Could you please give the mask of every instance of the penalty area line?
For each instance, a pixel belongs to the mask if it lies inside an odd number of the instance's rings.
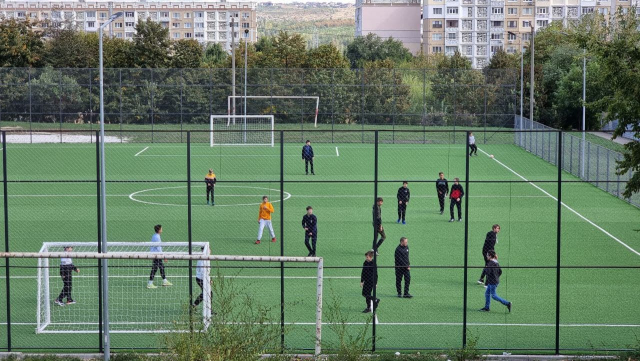
[[[339,153],[337,145],[335,149],[336,149],[336,156],[339,157]]]
[[[585,221],[593,226],[597,229],[617,242],[622,245],[630,251],[639,256],[640,256],[640,252],[637,251],[616,237],[575,210],[567,205],[563,202],[561,202],[561,205]],[[495,158],[491,158],[498,163],[518,177],[527,182],[531,185],[557,202],[558,199],[543,189],[527,179],[503,163]],[[485,155],[489,156],[490,155],[483,150],[479,149]]]
[[[146,147],[140,151],[134,155],[137,157],[138,156],[149,148],[150,147]]]

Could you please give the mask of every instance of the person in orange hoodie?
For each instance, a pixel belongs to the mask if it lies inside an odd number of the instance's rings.
[[[258,222],[259,222],[259,227],[258,236],[255,244],[260,244],[263,232],[265,226],[268,226],[272,238],[271,241],[276,243],[276,239],[271,220],[271,215],[274,211],[273,205],[268,201],[268,196],[263,196],[261,205],[260,203]]]

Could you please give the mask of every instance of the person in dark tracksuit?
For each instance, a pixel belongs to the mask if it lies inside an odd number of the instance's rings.
[[[365,298],[366,303],[366,307],[363,311],[363,313],[368,313],[372,312],[372,304],[374,309],[378,306],[380,299],[372,297],[373,289],[377,286],[378,274],[377,270],[377,266],[374,260],[373,261],[374,251],[372,250],[365,253],[366,260],[364,261],[362,270],[361,275],[361,279],[360,286],[362,289],[362,294]]]
[[[408,239],[405,237],[401,237],[399,246],[395,249],[395,265],[396,281],[397,297],[402,298],[410,298],[414,297],[409,293],[410,282],[411,280],[410,271],[409,250],[408,243]],[[405,282],[404,287],[404,296],[401,291],[402,289],[401,287],[403,277]]]
[[[314,154],[312,146],[310,144],[310,140],[306,140],[306,142],[302,149],[302,158],[305,162],[305,171],[307,175],[309,174],[308,169],[310,163],[311,166],[311,174],[315,176],[314,169],[313,161],[314,157]]]
[[[381,212],[381,207],[383,203],[383,199],[379,197],[376,201],[373,206],[373,216],[374,238],[374,251],[378,254],[378,249],[384,241],[386,239],[386,235],[384,229],[382,225]],[[376,243],[376,239],[379,234],[380,238]]]
[[[440,171],[439,175],[439,179],[436,182],[436,187],[440,208],[440,214],[442,215],[444,211],[445,198],[449,191],[448,183],[447,181],[444,177],[444,173]]]
[[[501,303],[506,306],[510,313],[512,309],[512,303],[498,296],[496,290],[499,284],[500,277],[502,273],[501,269],[498,263],[497,258],[496,252],[492,250],[488,252],[487,257],[489,260],[485,267],[484,272],[487,277],[485,296],[485,307],[478,311],[489,312],[490,310],[490,306],[491,298]]]
[[[451,187],[450,198],[450,222],[454,222],[454,206],[457,206],[458,220],[460,222],[462,221],[461,212],[461,201],[464,194],[463,186],[459,184],[459,178],[454,178],[455,184]]]
[[[407,224],[405,219],[406,215],[406,209],[410,199],[410,191],[408,187],[408,182],[404,180],[403,186],[399,188],[397,193],[398,207],[398,218],[397,223],[400,223],[402,220],[402,224]]]
[[[310,257],[316,257],[317,227],[317,217],[313,213],[313,209],[310,205],[306,208],[307,212],[303,217],[302,222],[302,226],[305,232],[305,244],[309,252],[308,255]],[[311,246],[309,242],[310,237],[312,241]]]
[[[495,250],[495,246],[498,242],[497,236],[501,229],[498,224],[494,224],[491,231],[487,232],[484,243],[482,251],[483,257],[485,261],[485,268],[489,261],[488,253]],[[478,284],[484,284],[484,279],[486,275],[485,269],[483,269],[480,279],[478,280]]]
[[[63,306],[65,305],[64,301],[66,297],[66,305],[71,305],[76,303],[72,297],[72,272],[80,273],[80,271],[73,263],[71,258],[66,257],[61,259],[60,264],[60,275],[62,279],[63,283],[63,288],[61,292],[55,301],[56,305]],[[65,252],[72,252],[73,248],[68,246],[63,248]]]
[[[211,194],[211,206],[215,205],[214,200],[214,193],[215,185],[217,181],[216,176],[212,169],[211,170],[210,168],[208,173],[205,177],[206,188],[207,202],[207,206],[209,203],[209,197]]]

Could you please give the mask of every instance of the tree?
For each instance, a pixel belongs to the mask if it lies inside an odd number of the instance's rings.
[[[55,32],[46,43],[46,51],[44,59],[47,65],[57,68],[97,68],[99,60],[98,57],[98,34],[81,32],[70,28],[65,28]]]
[[[134,44],[130,41],[119,38],[103,37],[103,59],[105,68],[131,68],[135,67],[135,62],[133,58],[133,52]]]
[[[203,56],[202,63],[207,67],[222,67],[227,59],[228,55],[220,43],[214,43],[208,45],[204,51]]]
[[[492,57],[489,63],[486,67],[486,69],[512,69],[520,67],[520,60],[518,54],[509,54],[500,48]]]
[[[287,32],[281,32],[274,38],[272,52],[273,50],[273,55],[280,66],[286,68],[301,68],[305,61],[306,49],[306,42],[300,34],[294,34],[292,35]]]
[[[144,68],[161,68],[170,65],[169,53],[170,45],[169,30],[165,28],[159,23],[155,22],[149,18],[145,21],[139,19],[136,28],[136,34],[133,41],[133,58],[137,67]]]
[[[625,15],[620,9],[611,18],[605,29],[604,36],[599,32],[599,28],[595,27],[589,29],[579,37],[579,42],[587,47],[588,51],[599,55],[601,64],[600,69],[601,75],[610,85],[610,91],[591,104],[606,110],[606,120],[619,120],[618,125],[613,134],[614,139],[630,129],[636,138],[640,138],[640,75],[640,53],[637,48],[640,43],[640,21],[636,16],[636,10],[632,7]],[[617,169],[618,174],[634,173],[627,184],[623,194],[627,198],[640,190],[640,142],[634,141],[625,145],[626,152],[622,161],[618,162]]]
[[[365,62],[373,62],[379,60],[385,60],[389,59],[393,62],[398,63],[409,61],[412,59],[412,54],[403,45],[401,41],[390,38],[384,41],[377,35],[370,33],[363,37],[357,37],[347,46],[346,55],[350,62],[352,68],[362,68]]]
[[[184,39],[173,42],[173,48],[172,46],[173,54],[171,60],[171,67],[176,68],[199,68],[200,66],[203,55],[203,48],[197,40],[188,40]]]
[[[28,19],[21,21],[14,19],[5,19],[0,22],[0,66],[5,67],[25,67],[40,66],[42,63],[42,58],[44,51],[44,46],[41,34],[33,30],[34,23]]]
[[[316,48],[308,50],[304,67],[307,68],[325,68],[329,69],[334,68],[344,68],[349,66],[348,61],[343,56],[334,44],[323,44]]]

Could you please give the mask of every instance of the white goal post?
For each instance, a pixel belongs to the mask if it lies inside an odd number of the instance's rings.
[[[232,96],[228,96],[228,115],[235,115],[235,110],[231,104],[233,99],[239,99],[243,98],[250,99],[315,99],[316,103],[314,121],[314,127],[317,127],[317,122],[319,110],[319,102],[320,96],[294,96],[296,95],[288,96],[255,96],[257,95],[249,96],[243,96],[235,95],[237,96],[230,95]]]
[[[110,309],[110,333],[172,332],[172,329],[158,330],[166,320],[150,319],[140,324],[147,329],[143,331],[117,331],[112,318],[114,314],[114,294],[117,298],[118,285],[111,278],[117,275],[113,268],[144,269],[143,276],[133,275],[126,283],[131,282],[139,288],[141,281],[144,288],[148,277],[149,263],[153,260],[164,260],[171,262],[205,261],[208,266],[211,261],[218,262],[317,263],[315,329],[315,355],[321,354],[323,293],[323,258],[315,257],[246,256],[238,255],[209,255],[208,243],[192,243],[192,255],[181,252],[166,252],[169,248],[189,246],[186,242],[161,242],[162,252],[126,252],[123,247],[133,246],[152,247],[159,243],[125,242],[108,242],[109,252],[105,253],[75,251],[88,246],[97,249],[97,242],[49,242],[43,244],[42,250],[50,250],[42,252],[0,252],[0,258],[17,259],[38,259],[38,328],[46,329],[51,326],[54,315],[49,313],[48,325],[42,325],[40,320],[43,305],[39,302],[47,298],[40,296],[40,291],[48,287],[46,294],[52,293],[50,281],[45,281],[52,277],[49,267],[57,269],[58,261],[54,267],[50,265],[52,259],[70,258],[83,271],[75,277],[80,278],[91,265],[97,268],[98,260],[103,259],[112,260],[109,264],[109,294],[104,296],[109,299]],[[97,315],[97,299],[98,279],[97,274],[81,280],[94,290],[94,294],[88,294],[91,298],[91,310]],[[86,322],[74,326],[84,327],[91,326],[93,331],[69,331],[65,333],[81,333],[98,332],[98,323]],[[83,302],[78,298],[78,304],[58,308],[71,314],[81,310],[77,307]],[[151,317],[172,317],[161,308],[154,308]],[[129,301],[121,304],[125,312],[134,311],[135,305]],[[145,288],[143,292],[178,290],[182,289],[175,284],[162,290],[149,290]],[[63,250],[65,246],[75,247],[71,252],[57,251],[61,246]],[[211,318],[210,308],[207,316],[203,311],[203,322],[208,322]],[[210,295],[210,289],[203,288],[203,295]],[[48,296],[49,309],[51,306],[51,296]],[[175,297],[176,291],[168,296]],[[60,277],[56,278],[61,285]],[[74,288],[78,280],[74,280]],[[200,247],[206,248],[200,252]],[[209,283],[203,281],[203,286]],[[67,323],[64,327],[72,326]],[[149,302],[148,298],[143,301]],[[81,268],[84,264],[86,268]]]
[[[231,145],[256,145],[269,146],[273,147],[275,143],[274,140],[275,136],[274,131],[274,115],[210,115],[210,146]]]

